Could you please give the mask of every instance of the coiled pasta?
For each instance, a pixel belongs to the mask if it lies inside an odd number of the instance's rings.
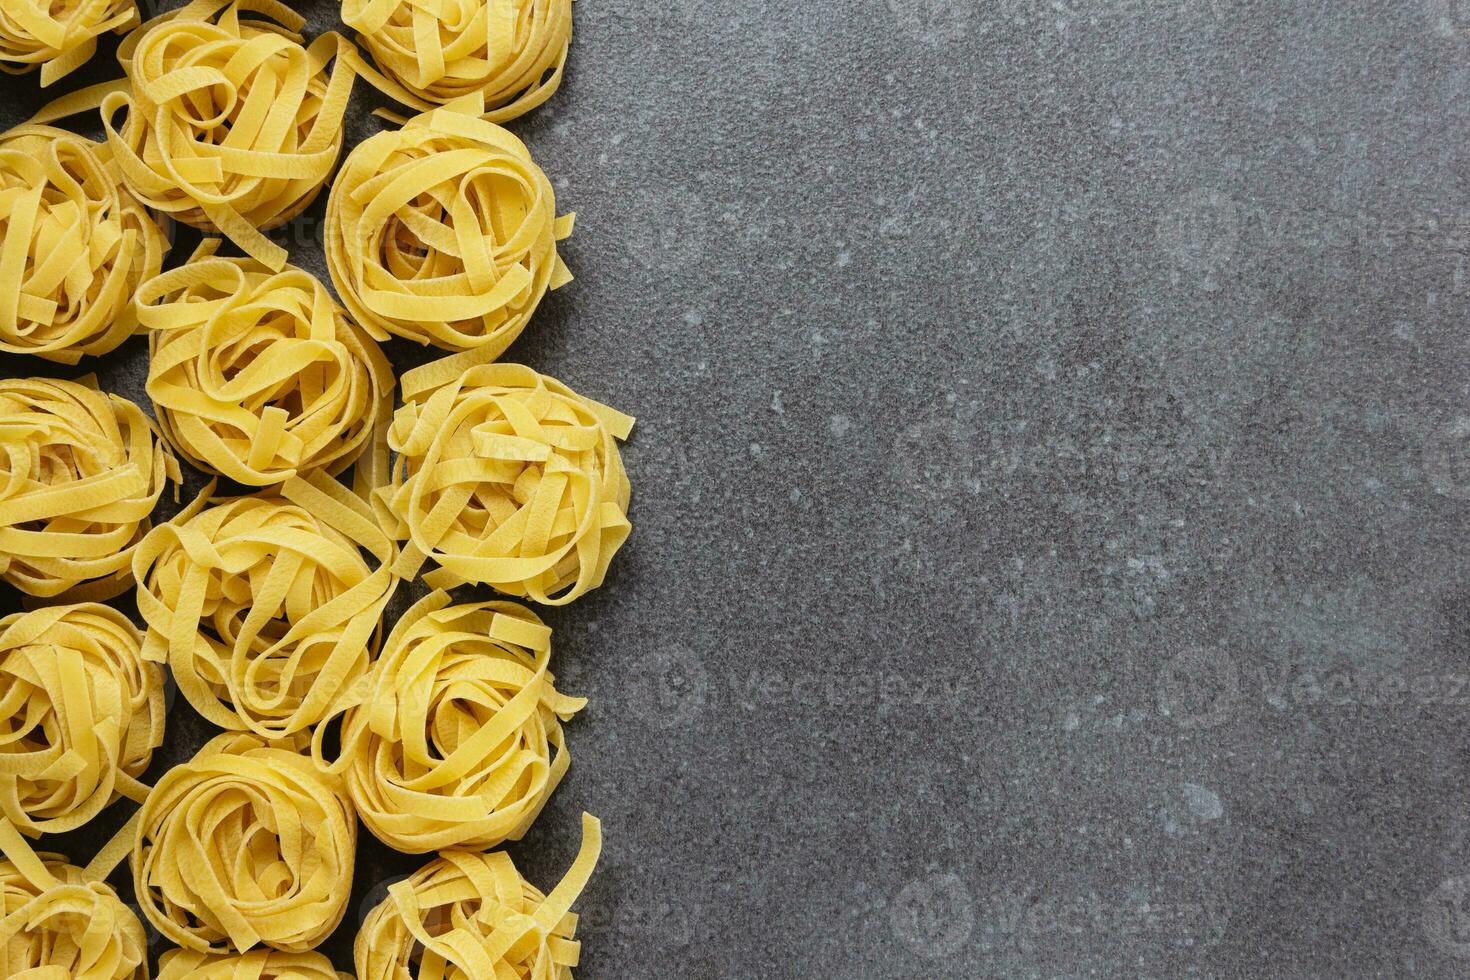
[[[483,96],[486,120],[498,123],[512,120],[547,101],[560,86],[572,36],[572,0],[343,0],[342,21],[358,31],[360,41],[393,84],[381,87],[395,98],[422,111],[477,92]]]
[[[142,660],[140,631],[118,611],[96,603],[45,608],[0,619],[0,812],[25,834],[64,832],[83,825],[121,794],[141,803],[148,789],[138,782],[164,735],[163,669]]]
[[[190,761],[169,771],[158,783],[141,810],[131,860],[136,896],[146,917],[170,941],[195,952],[247,952],[260,944],[289,952],[307,952],[327,937],[343,918],[352,884],[356,826],[351,806],[338,781],[319,775],[309,759],[281,745],[269,745],[251,735],[225,734],[211,741]]]
[[[0,134],[0,350],[32,354],[60,363],[75,364],[82,355],[108,354],[132,334],[137,325],[133,296],[140,281],[158,273],[167,247],[166,235],[149,213],[120,183],[107,146],[58,129],[28,124]]]
[[[40,68],[42,88],[48,86],[84,64],[96,52],[98,36],[110,32],[123,33],[140,22],[136,0],[7,0],[0,7],[0,69],[11,74],[22,74]]]
[[[616,442],[629,434],[634,419],[580,396],[558,381],[520,365],[490,363],[433,386],[440,361],[403,378],[405,404],[397,411],[389,433],[389,446],[396,454],[390,485],[377,492],[381,520],[399,540],[409,541],[397,565],[401,577],[410,578],[427,555],[441,567],[424,577],[436,589],[477,582],[549,605],[566,604],[603,582],[610,561],[631,530],[626,514],[630,489]]]
[[[343,147],[343,118],[356,73],[352,65],[358,57],[343,37],[329,32],[303,48],[302,17],[277,0],[194,0],[185,7],[147,22],[120,49],[128,84],[101,101],[103,123],[128,187],[146,204],[189,225],[222,233],[273,271],[284,267],[287,252],[258,231],[282,225],[308,207],[328,179]],[[271,20],[241,17],[244,12],[262,14]],[[116,117],[126,109],[126,118],[119,129]]]
[[[329,960],[317,952],[287,953],[275,950],[257,950],[237,955],[212,955],[188,950],[172,950],[163,955],[156,980],[353,980],[350,976],[334,970]]]
[[[589,879],[601,850],[601,823],[584,813],[582,846],[570,870],[548,896],[522,878],[509,857],[502,852],[487,854],[458,850],[448,851],[410,877],[389,887],[389,896],[369,914],[355,941],[354,957],[359,980],[549,980],[570,980],[581,948],[575,937],[576,916],[569,911]]]
[[[209,240],[191,261],[144,284],[139,293],[139,317],[150,332],[151,353],[147,389],[157,407],[161,428],[178,451],[197,466],[250,486],[269,486],[318,468],[335,475],[354,462],[371,443],[376,426],[392,413],[393,371],[375,341],[346,317],[320,281],[292,265],[275,274],[255,260],[213,256],[218,240]]]
[[[452,847],[483,848],[521,839],[570,765],[561,725],[585,705],[585,700],[558,695],[549,668],[551,630],[527,608],[511,602],[487,602],[449,606],[449,595],[438,591],[418,603],[398,621],[370,675],[358,686],[363,693],[347,703],[341,730],[341,756],[330,769],[344,772],[347,789],[363,822],[380,839],[401,852],[422,853]],[[326,724],[314,732],[313,753],[321,764]]]
[[[130,588],[128,569],[133,549],[150,527],[149,518],[167,480],[180,481],[179,465],[144,414],[130,401],[98,391],[92,378],[76,382],[34,378],[0,380],[0,577],[32,596],[51,598],[67,593],[74,599],[106,599]]]
[[[84,870],[68,864],[59,854],[35,854],[10,824],[0,819],[0,848],[7,860],[0,860],[0,970],[10,980],[148,980],[146,934],[140,921],[106,884],[91,878]]]
[[[522,142],[507,130],[478,118],[480,103],[475,97],[412,118],[402,129],[382,132],[360,143],[348,156],[330,194],[325,248],[330,276],[349,311],[362,326],[466,354],[455,362],[459,369],[498,357],[521,333],[544,294],[572,279],[555,246],[572,231],[573,215],[556,218],[553,188]]]
[[[142,652],[149,661],[168,662],[182,694],[206,719],[226,729],[250,730],[267,739],[298,733],[320,720],[337,697],[369,669],[383,609],[397,585],[392,572],[393,545],[377,526],[367,505],[327,476],[288,479],[279,494],[220,499],[188,519],[161,525],[146,538],[134,559],[138,606],[148,626]],[[361,551],[375,559],[371,567]]]

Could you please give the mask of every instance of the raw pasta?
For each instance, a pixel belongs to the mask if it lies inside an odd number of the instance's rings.
[[[134,404],[120,397],[99,392],[90,377],[77,382],[34,378],[0,380],[0,577],[32,596],[52,598],[66,594],[74,600],[111,598],[132,586],[128,569],[133,549],[150,527],[149,517],[167,480],[181,481],[178,464],[148,419]]]
[[[315,952],[289,953],[272,950],[258,950],[236,955],[212,955],[188,950],[173,950],[163,955],[156,980],[353,980],[349,975],[336,972],[327,958]]]
[[[141,803],[149,790],[138,782],[164,735],[163,670],[142,660],[140,631],[117,610],[98,604],[49,607],[0,619],[0,812],[25,834],[60,833],[83,825],[121,794]]]
[[[544,294],[572,279],[555,246],[572,231],[573,215],[556,218],[553,188],[522,142],[507,130],[478,118],[482,107],[478,97],[469,97],[411,119],[401,130],[382,132],[360,143],[348,156],[329,196],[326,247],[329,272],[345,305],[360,325],[463,353],[454,363],[459,369],[495,359],[519,336]]]
[[[146,204],[192,226],[220,232],[273,271],[285,267],[286,251],[260,232],[289,222],[310,204],[328,180],[344,143],[343,118],[356,74],[352,64],[360,58],[342,36],[329,32],[303,48],[303,17],[275,0],[196,0],[150,21],[128,38],[120,52],[128,83],[101,99],[103,123],[128,187]],[[240,17],[246,11],[271,18]],[[126,117],[119,128],[117,118],[125,109]]]
[[[139,23],[138,7],[133,0],[6,0],[0,7],[0,69],[11,74],[22,74],[40,67],[42,88],[48,86],[84,64],[96,52],[98,36],[110,32],[123,33]]]
[[[322,718],[334,700],[369,669],[383,610],[397,584],[391,570],[394,546],[376,524],[366,504],[327,476],[288,479],[279,494],[220,499],[187,520],[160,525],[145,540],[134,558],[138,606],[148,626],[142,654],[150,661],[167,661],[183,695],[206,719],[226,729],[248,729],[267,739],[300,733]],[[375,560],[371,567],[361,551]]]
[[[146,937],[142,924],[111,888],[54,854],[35,854],[9,823],[0,818],[0,850],[7,860],[0,860],[0,968],[10,980],[148,980]]]
[[[342,21],[357,30],[361,42],[381,70],[395,84],[383,86],[387,93],[421,111],[477,92],[483,96],[486,120],[499,123],[514,119],[547,101],[560,86],[572,35],[572,0],[343,0]]]
[[[438,591],[415,605],[398,621],[358,698],[348,701],[340,734],[341,756],[330,769],[344,773],[348,791],[365,825],[381,840],[403,853],[423,853],[451,847],[486,848],[523,837],[571,762],[560,725],[585,706],[585,700],[558,695],[548,668],[551,630],[531,611],[513,602],[486,602],[449,606],[450,596]],[[321,764],[326,724],[314,732],[313,753]]]
[[[174,768],[160,780],[140,812],[131,858],[136,896],[146,917],[169,940],[193,952],[247,952],[260,944],[292,953],[309,951],[329,935],[343,918],[352,885],[356,822],[340,782],[318,774],[309,759],[282,745],[268,745],[252,735],[224,734],[207,743],[191,761]]]
[[[409,541],[399,561],[399,576],[410,578],[427,555],[441,567],[424,577],[434,588],[451,588],[464,583],[486,583],[503,592],[554,605],[566,604],[603,582],[610,560],[631,531],[626,514],[630,490],[616,441],[628,436],[634,419],[580,396],[558,381],[520,365],[491,363],[441,381],[441,361],[403,376],[404,406],[395,414],[388,441],[396,456],[390,485],[377,492],[382,521],[399,540]]]
[[[601,850],[601,827],[596,818],[583,813],[583,841],[578,856],[560,884],[547,897],[521,877],[507,854],[449,850],[407,879],[389,887],[389,896],[370,913],[356,939],[354,953],[358,980],[571,980],[581,947],[574,937],[577,917],[569,911],[591,876]]]
[[[353,463],[371,443],[376,426],[392,413],[393,372],[374,339],[347,318],[321,283],[305,271],[289,265],[275,274],[253,259],[216,257],[213,238],[186,264],[143,284],[139,294],[139,317],[150,332],[151,353],[147,389],[156,406],[161,427],[175,448],[195,465],[249,486],[271,486],[318,468],[335,475]]]
[[[121,184],[108,147],[59,129],[27,124],[0,135],[0,350],[33,354],[59,363],[74,364],[84,355],[108,354],[132,334],[138,325],[132,296],[142,279],[158,274],[167,245],[166,236],[149,212]]]

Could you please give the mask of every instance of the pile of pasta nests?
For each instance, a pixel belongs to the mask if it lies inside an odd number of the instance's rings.
[[[572,0],[344,0],[341,14],[371,58],[335,31],[306,41],[303,18],[275,0],[198,0],[143,22],[133,0],[17,1],[0,8],[0,68],[54,83],[94,54],[99,34],[119,32],[123,78],[63,96],[0,141],[0,348],[72,366],[146,332],[153,418],[91,377],[0,379],[0,578],[25,595],[27,611],[0,620],[0,958],[4,976],[117,980],[151,975],[143,918],[174,946],[159,962],[159,978],[340,977],[316,947],[341,923],[348,903],[359,823],[393,849],[432,857],[367,916],[353,949],[359,980],[568,980],[580,954],[573,908],[601,852],[600,823],[584,813],[580,853],[549,894],[524,879],[500,846],[527,833],[571,762],[562,728],[586,703],[556,689],[549,628],[525,602],[563,605],[600,586],[628,531],[629,484],[619,454],[634,420],[528,367],[499,361],[546,295],[572,278],[557,249],[574,228],[524,143],[500,125],[547,101],[559,86],[571,38]],[[149,787],[141,779],[164,736],[166,670],[190,705],[223,733]],[[334,295],[264,233],[293,219],[326,190],[326,254]],[[138,805],[133,817],[84,869],[35,847],[37,838],[79,828],[122,797]],[[379,134],[347,148],[342,122],[358,77],[405,105]],[[161,494],[182,484],[180,459],[214,477],[173,519],[152,522]],[[396,377],[379,345],[393,336],[444,349],[443,357]],[[200,228],[204,244],[165,272],[169,221]],[[399,587],[421,575],[432,591],[386,630],[383,612]],[[98,111],[106,137],[98,143],[50,124]],[[126,906],[104,880],[126,859],[137,907]],[[447,589],[487,585],[506,599],[456,603]],[[142,626],[103,602],[132,591]]]

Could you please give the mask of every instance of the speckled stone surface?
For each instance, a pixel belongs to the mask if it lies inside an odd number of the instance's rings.
[[[1470,974],[1470,567],[1470,359],[1465,358],[1470,256],[1470,8],[1458,0],[816,0],[797,4],[580,0],[569,79],[550,105],[515,125],[580,221],[564,252],[578,279],[548,300],[510,355],[641,418],[626,452],[636,532],[600,593],[553,612],[560,686],[593,702],[569,728],[574,767],[536,827],[512,852],[532,879],[549,887],[572,858],[583,807],[604,818],[608,849],[583,903],[581,978],[1452,978]],[[329,949],[346,969],[355,926],[388,881],[420,864],[364,841],[352,909]],[[99,366],[109,386],[140,400],[146,349],[140,339]],[[319,204],[288,236],[294,260],[321,274]],[[186,756],[207,728],[179,701],[161,766]],[[6,125],[40,104],[34,78],[4,81]],[[122,803],[64,847],[83,858],[131,809]],[[359,85],[352,139],[374,132],[377,95]],[[335,22],[334,4],[302,4],[319,30]],[[5,373],[57,371],[11,357]],[[401,365],[426,355],[394,344]]]

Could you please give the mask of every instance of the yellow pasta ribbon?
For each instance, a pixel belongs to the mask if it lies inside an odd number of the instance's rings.
[[[518,364],[488,364],[442,379],[443,360],[411,371],[401,379],[405,403],[396,413],[387,438],[396,456],[389,485],[376,491],[380,520],[393,536],[409,542],[398,562],[399,577],[411,579],[426,556],[441,566],[424,578],[434,588],[450,588],[467,583],[488,584],[503,592],[552,605],[566,604],[603,582],[610,561],[631,530],[626,514],[631,492],[616,441],[629,435],[634,419],[575,393],[562,383]]]
[[[52,127],[24,125],[0,134],[0,350],[33,354],[57,362],[74,365],[82,355],[102,355],[115,349],[137,329],[133,298],[140,281],[159,272],[167,242],[165,235],[148,211],[121,185],[107,146]]]
[[[572,36],[572,0],[343,0],[342,21],[357,30],[360,41],[392,84],[379,85],[387,94],[421,111],[473,94],[482,95],[486,120],[503,124],[546,102],[560,86]]]
[[[356,825],[350,804],[338,781],[318,774],[310,759],[279,744],[268,744],[251,735],[224,734],[207,743],[192,760],[172,769],[160,780],[140,812],[131,858],[136,896],[146,917],[167,939],[190,951],[210,953],[247,952],[259,945],[296,953],[310,951],[333,931],[344,915],[352,886]]]
[[[349,975],[335,971],[328,959],[319,953],[289,953],[273,950],[255,950],[241,955],[212,955],[188,950],[173,950],[163,954],[156,980],[353,980]]]
[[[209,239],[188,263],[142,284],[138,299],[140,320],[150,331],[151,353],[147,389],[157,408],[161,428],[178,451],[196,465],[249,486],[269,486],[318,468],[335,475],[353,463],[371,444],[376,427],[392,413],[394,372],[375,341],[347,318],[318,279],[291,265],[276,273],[252,259],[215,257],[218,239]]]
[[[33,597],[53,598],[66,593],[74,600],[110,598],[132,587],[128,568],[134,548],[151,526],[149,518],[167,480],[181,481],[178,464],[145,415],[130,401],[98,391],[91,377],[78,382],[34,378],[0,380],[0,577]]]
[[[395,547],[375,522],[366,504],[328,476],[314,474],[286,481],[277,497],[261,495],[219,500],[188,519],[160,525],[144,541],[134,557],[138,607],[148,626],[142,652],[147,661],[168,662],[182,694],[204,718],[226,729],[252,731],[266,739],[301,733],[321,719],[339,695],[369,670],[383,611],[397,584],[391,569]],[[365,551],[375,560],[372,568],[360,552]]]
[[[0,861],[0,971],[11,980],[144,980],[148,978],[146,934],[140,921],[110,887],[55,854],[33,852],[13,826],[0,819],[0,852],[7,858]]]
[[[309,206],[327,181],[343,147],[343,118],[356,74],[353,64],[360,59],[343,36],[328,32],[303,48],[303,17],[275,0],[194,0],[185,7],[149,21],[125,41],[120,53],[128,83],[101,98],[102,118],[124,178],[135,195],[151,207],[197,228],[220,232],[273,271],[285,267],[286,251],[258,231],[283,225]],[[119,130],[116,117],[125,109],[126,118]],[[241,18],[246,11],[271,19]]]
[[[522,142],[507,130],[478,118],[483,105],[476,95],[413,118],[400,130],[382,132],[362,142],[348,155],[329,197],[325,246],[329,272],[347,308],[362,326],[463,353],[455,362],[459,369],[496,359],[520,334],[544,295],[572,279],[555,246],[572,231],[573,215],[556,218],[553,188]]]
[[[586,886],[600,854],[602,840],[599,820],[584,812],[582,846],[569,872],[548,896],[523,879],[508,856],[502,852],[486,854],[460,850],[449,850],[407,879],[390,886],[388,897],[370,913],[356,939],[354,953],[358,980],[570,980],[580,954],[580,943],[574,939],[577,917],[569,909]]]
[[[64,832],[83,825],[121,795],[141,803],[149,790],[138,781],[164,736],[163,670],[142,660],[140,631],[117,610],[96,603],[49,607],[0,619],[0,810],[20,831],[32,835]]]
[[[342,703],[341,756],[326,766],[322,740],[328,725],[316,727],[312,754],[325,769],[344,772],[348,791],[364,824],[383,842],[405,853],[424,853],[449,847],[486,848],[523,837],[571,762],[560,725],[585,706],[585,700],[558,695],[549,669],[551,630],[531,610],[510,601],[448,606],[450,596],[438,591],[413,606],[397,623],[359,696]]]
[[[0,70],[12,74],[22,74],[40,67],[42,88],[48,86],[81,66],[96,52],[98,36],[109,32],[124,33],[139,23],[138,7],[133,0],[6,0],[0,7]]]

